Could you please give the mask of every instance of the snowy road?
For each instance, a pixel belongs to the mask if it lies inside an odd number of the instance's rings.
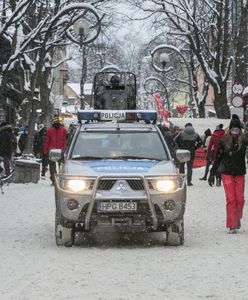
[[[21,185],[10,185],[4,187],[5,194],[0,196],[0,224],[1,228],[0,239],[0,300],[6,300],[73,299],[123,299],[226,299],[248,299],[248,239],[247,204],[244,212],[245,216],[240,233],[236,235],[228,235],[224,226],[225,222],[225,202],[223,188],[210,188],[207,183],[197,180],[204,174],[202,169],[194,170],[193,180],[194,186],[188,189],[188,195],[185,219],[185,245],[177,248],[163,246],[163,234],[141,236],[135,241],[121,241],[115,236],[109,237],[97,237],[94,244],[90,242],[83,242],[71,248],[57,247],[54,241],[54,201],[53,190],[48,181],[41,181],[37,184]],[[149,245],[149,236],[152,240]]]

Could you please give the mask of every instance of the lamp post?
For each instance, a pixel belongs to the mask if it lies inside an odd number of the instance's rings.
[[[171,66],[167,68],[166,67],[169,61],[171,61],[166,57],[168,56],[169,58],[170,54],[167,53],[175,54],[179,55],[183,61],[186,67],[188,74],[189,84],[188,82],[190,99],[189,103],[193,101],[192,82],[192,76],[190,68],[186,59],[179,49],[171,45],[163,44],[154,48],[151,53],[152,59],[152,65],[155,70],[159,72],[163,73],[164,78],[166,74],[167,73],[174,70],[175,69]],[[155,54],[160,53],[159,61],[162,66],[162,68],[156,65],[155,62]]]
[[[94,8],[89,6],[90,5],[85,5],[85,11],[82,15],[83,17],[78,18],[73,22],[71,27],[67,34],[69,39],[74,43],[78,44],[80,47],[80,51],[82,54],[82,67],[81,71],[80,90],[80,110],[85,108],[84,98],[85,100],[84,91],[84,86],[86,74],[87,64],[86,50],[86,46],[95,40],[98,36],[101,30],[101,21],[99,16]]]
[[[165,82],[166,67],[167,63],[171,62],[170,61],[170,58],[168,54],[166,53],[161,53],[159,57],[160,62],[162,66],[163,72],[162,70],[163,78],[163,83],[165,94],[166,99],[167,103],[167,108],[169,112],[170,110],[170,108],[169,97]]]
[[[168,91],[166,85],[165,74],[173,69],[171,67],[167,68],[166,67],[170,61],[170,57],[167,53],[163,52],[159,54],[159,62],[162,67],[163,68],[161,68],[155,64],[154,57],[155,52],[156,54],[156,50],[152,55],[152,59],[151,62],[154,69],[159,72],[162,73],[163,77],[163,82],[155,77],[149,78],[148,79],[156,80],[158,82],[162,85],[164,94],[166,99],[166,103],[168,111],[170,111],[170,107]],[[163,101],[163,105],[165,105],[164,100]]]
[[[84,41],[85,41],[90,29],[89,23],[85,20],[83,19],[79,19],[73,24],[73,28],[76,34],[79,38],[80,51],[82,54],[81,76],[80,83],[80,109],[84,109],[85,107],[84,101],[85,99],[84,92],[85,74],[86,76],[85,71],[87,67],[86,52],[86,46],[84,45]]]
[[[33,137],[34,137],[35,129],[35,124],[37,121],[37,110],[39,107],[40,97],[40,92],[38,88],[35,88],[33,92],[33,97],[32,101],[30,117],[28,126],[29,128],[29,132],[23,153],[29,154],[32,153]]]

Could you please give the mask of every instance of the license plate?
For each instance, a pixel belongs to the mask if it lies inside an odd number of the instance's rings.
[[[135,202],[99,202],[101,203],[97,203],[97,211],[100,212],[111,212],[128,211],[136,211],[137,209],[137,203]]]

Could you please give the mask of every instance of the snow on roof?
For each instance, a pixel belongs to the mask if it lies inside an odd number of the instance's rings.
[[[115,70],[113,71],[120,71],[119,67],[113,64],[108,64],[110,65],[107,65],[100,70],[100,72],[108,71],[112,70],[111,71]]]
[[[80,84],[78,83],[67,83],[67,87],[68,85],[79,97],[81,93],[80,87]],[[86,95],[90,95],[92,94],[92,90],[93,84],[91,83],[85,83],[84,86],[84,94]]]

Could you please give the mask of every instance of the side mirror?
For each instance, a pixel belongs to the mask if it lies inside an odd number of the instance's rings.
[[[61,159],[62,159],[64,151],[63,153],[63,150],[59,149],[53,149],[49,151],[49,160],[54,161],[52,162],[57,162]]]
[[[190,160],[190,151],[181,149],[177,149],[176,152],[176,157],[179,162],[182,163],[186,162]]]

